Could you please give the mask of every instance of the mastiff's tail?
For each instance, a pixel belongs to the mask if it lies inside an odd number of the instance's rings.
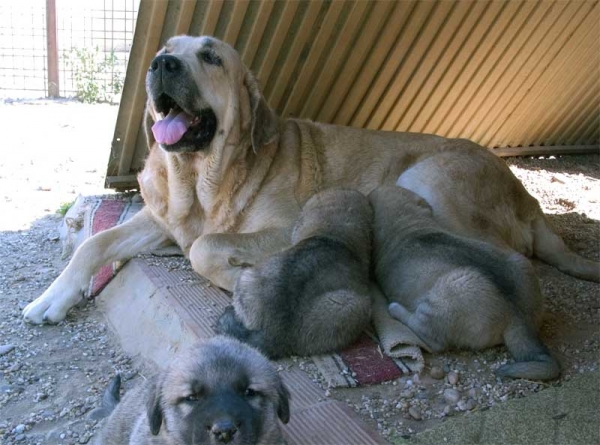
[[[544,215],[540,210],[539,214],[533,222],[533,231],[534,235],[533,250],[535,256],[547,263],[554,266],[566,274],[590,281],[600,282],[600,263],[584,258],[570,250],[565,244],[561,237],[556,234]]]

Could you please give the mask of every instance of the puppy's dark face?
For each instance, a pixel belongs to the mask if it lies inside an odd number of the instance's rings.
[[[288,394],[270,363],[258,352],[232,339],[218,337],[194,350],[180,362],[173,363],[170,369],[156,387],[157,397],[149,399],[148,414],[152,434],[165,434],[177,444],[256,444],[278,432],[277,417],[286,423],[289,418]]]
[[[248,444],[257,443],[263,432],[264,414],[266,400],[264,395],[250,388],[244,378],[232,384],[212,389],[199,387],[195,391],[197,395],[189,395],[183,403],[189,405],[184,409],[191,410],[184,420],[185,426],[181,434],[184,443],[221,444],[219,443]]]

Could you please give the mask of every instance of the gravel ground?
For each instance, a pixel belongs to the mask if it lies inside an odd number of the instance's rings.
[[[32,326],[22,322],[21,309],[44,291],[64,268],[57,228],[61,218],[55,211],[63,204],[73,201],[78,194],[105,194],[103,187],[105,169],[118,107],[106,105],[87,105],[71,102],[33,101],[24,103],[0,104],[0,118],[6,127],[22,130],[6,132],[0,162],[0,362],[0,444],[87,444],[96,428],[96,422],[86,420],[88,413],[95,406],[109,379],[121,371],[126,389],[140,379],[140,369],[123,353],[109,330],[101,313],[95,310],[93,304],[74,310],[65,321],[55,326]],[[36,122],[36,131],[24,131],[23,122]]]
[[[0,267],[0,444],[68,444],[87,443],[98,425],[86,418],[111,377],[118,371],[124,376],[126,390],[148,372],[142,365],[124,354],[93,304],[74,309],[65,321],[55,326],[31,326],[21,322],[21,309],[43,291],[64,267],[56,229],[61,218],[54,213],[62,203],[72,201],[80,190],[85,194],[105,194],[102,184],[117,110],[115,106],[39,101],[31,103],[0,104],[0,118],[10,128],[20,128],[21,122],[36,121],[36,132],[8,131],[3,146],[15,149],[0,159]],[[421,375],[404,377],[388,384],[358,389],[327,389],[327,395],[344,401],[388,437],[411,435],[452,417],[484,409],[511,398],[523,397],[570,379],[573,375],[597,369],[600,343],[599,285],[569,277],[546,265],[535,262],[547,303],[547,316],[542,331],[543,337],[565,368],[560,381],[547,384],[524,381],[498,381],[492,371],[510,358],[503,346],[478,353],[462,352],[426,357],[428,366]],[[598,155],[508,160],[510,167],[542,205],[553,224],[572,248],[590,258],[599,258],[600,210],[600,160]],[[318,382],[319,378],[310,359],[297,358],[295,362]]]

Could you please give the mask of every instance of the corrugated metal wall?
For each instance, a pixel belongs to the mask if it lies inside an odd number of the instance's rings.
[[[143,133],[140,129],[145,96],[143,79],[152,57],[165,40],[176,34],[213,35],[233,45],[258,77],[268,101],[280,114],[373,129],[435,133],[444,136],[469,138],[487,147],[526,146],[595,146],[600,139],[600,6],[598,1],[469,1],[244,1],[142,0],[108,171],[108,183],[117,186],[131,181],[131,174],[142,168],[145,151]]]

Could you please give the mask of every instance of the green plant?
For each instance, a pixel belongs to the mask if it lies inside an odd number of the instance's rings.
[[[124,68],[119,62],[113,49],[110,53],[101,52],[97,46],[94,48],[80,48],[74,47],[68,52],[64,53],[67,66],[72,70],[76,93],[76,97],[85,103],[106,102],[114,102],[123,87],[125,74],[124,73]]]
[[[61,216],[65,216],[68,211],[73,205],[76,202],[74,201],[70,201],[72,202],[67,202],[61,203],[60,207],[58,208],[57,213],[61,215]]]

